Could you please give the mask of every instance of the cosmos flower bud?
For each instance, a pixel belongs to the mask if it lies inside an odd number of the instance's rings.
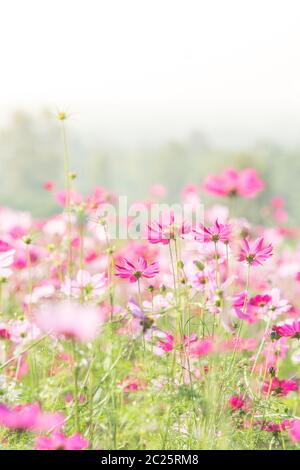
[[[30,245],[32,242],[32,238],[28,235],[26,237],[25,235],[22,239],[23,241],[26,245]]]
[[[58,120],[63,121],[67,119],[67,116],[65,112],[63,111],[59,111],[56,116]]]
[[[270,367],[268,373],[269,371],[269,375],[272,377],[275,377],[276,373],[276,371],[274,367]]]
[[[201,262],[199,261],[195,261],[194,263],[199,271],[203,271],[205,269],[205,265]]]
[[[77,174],[74,172],[69,172],[69,174],[68,175],[71,180],[75,180],[77,178]]]

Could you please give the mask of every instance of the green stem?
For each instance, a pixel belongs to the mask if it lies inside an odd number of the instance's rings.
[[[176,304],[177,306],[177,299],[178,301],[177,293],[176,278],[175,274],[174,261],[171,244],[171,242],[170,240],[169,247],[169,252],[171,264],[173,279],[174,289]]]
[[[76,432],[80,432],[79,410],[79,402],[78,389],[79,391],[78,382],[78,373],[77,354],[75,341],[72,341],[73,350],[74,364],[73,369],[74,389],[74,394],[75,414],[75,424]]]
[[[70,202],[70,174],[69,155],[69,151],[67,139],[65,126],[63,121],[61,121],[61,129],[63,145],[64,153],[64,166],[66,197],[66,202],[67,224],[67,243],[68,247],[67,266],[67,271],[70,278],[71,275],[71,266],[72,256],[71,233],[71,225]]]

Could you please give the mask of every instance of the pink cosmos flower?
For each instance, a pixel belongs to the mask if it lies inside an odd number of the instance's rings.
[[[72,280],[67,277],[61,289],[63,293],[64,293],[68,296],[74,295],[74,297],[81,297],[82,293],[90,297],[97,297],[101,295],[105,290],[107,283],[107,278],[105,273],[96,274],[92,276],[88,271],[84,270],[79,270],[77,273],[76,280]]]
[[[255,309],[253,305],[252,305],[250,301],[247,302],[247,298],[248,294],[246,291],[244,291],[234,295],[233,300],[233,309],[236,316],[241,319],[246,321],[250,324],[254,323],[258,321],[257,315],[255,313]]]
[[[54,189],[54,185],[55,186],[53,181],[47,181],[43,184],[43,188],[48,191],[52,191]]]
[[[183,188],[182,194],[182,198],[184,202],[184,203],[192,205],[191,206],[191,207],[196,209],[199,205],[200,203],[200,199],[198,194],[199,190],[198,186],[197,186],[193,184],[189,184]]]
[[[220,344],[219,349],[222,351],[234,350],[245,351],[252,351],[256,349],[257,347],[257,340],[254,338],[241,338],[233,337],[232,339],[225,341]]]
[[[171,212],[167,218],[167,222],[155,222],[149,225],[148,226],[148,241],[153,244],[161,243],[165,245],[169,244],[171,240],[181,237],[191,231],[190,225],[185,222],[177,223],[176,224],[174,212]]]
[[[11,249],[11,250],[0,252],[0,278],[7,278],[11,276],[12,272],[9,268],[13,263],[14,262],[14,258],[15,250]]]
[[[121,262],[122,264],[116,265],[116,276],[124,279],[128,279],[132,283],[137,282],[140,278],[145,278],[149,279],[154,277],[158,274],[159,270],[159,266],[157,262],[151,263],[149,266],[147,262],[143,257],[138,258],[137,262],[132,262],[128,260],[128,259],[124,257]]]
[[[125,378],[120,384],[121,387],[123,388],[124,392],[141,391],[145,389],[146,385],[146,383],[138,378],[132,379],[134,378],[127,377],[129,378]]]
[[[271,306],[270,303],[272,299],[271,295],[266,294],[262,295],[259,294],[251,298],[250,299],[248,304],[251,309],[256,311],[261,315],[265,315]]]
[[[100,187],[96,187],[93,192],[93,194],[87,197],[86,200],[87,210],[92,210],[96,209],[100,206],[107,202],[109,196],[104,188]]]
[[[50,437],[44,436],[37,437],[35,443],[35,449],[40,450],[81,450],[85,449],[89,446],[89,442],[85,439],[78,433],[76,433],[69,437],[65,436],[62,432],[55,432]]]
[[[266,261],[272,254],[272,245],[263,246],[264,239],[262,237],[250,242],[245,239],[242,241],[239,256],[239,261],[244,261],[248,264],[252,266],[262,265],[264,261]]]
[[[6,252],[12,249],[12,247],[6,242],[0,239],[0,253]]]
[[[239,172],[233,169],[227,169],[220,175],[209,175],[204,182],[204,190],[214,195],[221,196],[235,196],[235,195],[246,198],[250,198],[253,197],[265,187],[264,183],[258,176],[255,170],[250,168],[247,168]]]
[[[291,425],[289,434],[291,438],[294,442],[300,442],[300,419],[295,419],[292,423]]]
[[[73,339],[82,342],[88,342],[93,340],[98,335],[102,321],[101,314],[93,306],[83,305],[65,301],[67,302],[59,302],[52,304],[45,304],[38,309],[35,315],[36,323],[44,332],[58,336]]]
[[[273,326],[272,331],[275,332],[275,333],[278,338],[283,337],[289,337],[293,338],[300,339],[300,320],[290,320],[289,322],[283,323]]]
[[[234,395],[230,397],[228,402],[230,407],[236,410],[244,408],[245,404],[245,400],[240,396]]]
[[[166,196],[166,191],[167,193],[165,186],[164,186],[160,184],[155,184],[151,186],[150,190],[151,194],[157,197],[162,198]]]
[[[209,281],[209,277],[207,271],[208,270],[202,270],[197,272],[190,277],[190,282],[193,287],[202,291],[205,290],[206,287]]]
[[[4,323],[0,323],[0,339],[4,339],[9,340],[11,337],[10,332],[8,328]]]
[[[269,314],[274,321],[278,316],[279,316],[291,310],[291,306],[287,299],[282,299],[281,297],[281,293],[279,289],[278,288],[274,288],[265,295],[266,299],[269,295],[271,298],[270,303],[268,306]]]
[[[162,312],[164,310],[169,308],[173,304],[174,300],[174,296],[172,292],[169,292],[165,295],[158,295],[154,296],[152,300],[150,301],[147,300],[143,301],[143,308],[145,312],[152,312],[157,314]]]
[[[10,338],[13,343],[19,344],[23,344],[31,341],[35,339],[39,336],[40,332],[39,328],[34,324],[30,322],[25,318],[22,320],[15,320],[11,323],[10,328]]]
[[[283,223],[287,220],[288,216],[284,208],[284,200],[280,197],[273,197],[271,201],[271,205],[274,212],[274,217],[275,219],[279,224]]]
[[[156,335],[161,339],[158,343],[158,349],[166,353],[170,352],[177,347],[181,348],[183,344],[181,338],[175,338],[172,334],[159,331]],[[184,347],[190,351],[191,351],[190,346],[193,342],[194,344],[197,340],[197,336],[192,333],[190,337],[184,336]],[[210,344],[206,343],[203,343],[203,354],[205,354],[205,349],[210,349]],[[195,348],[195,355],[200,355],[200,349],[198,354]],[[201,346],[198,344],[199,348]]]
[[[56,192],[54,196],[57,203],[62,206],[66,206],[67,200],[67,194],[66,190],[59,190],[61,191]],[[73,205],[80,204],[82,201],[82,196],[77,192],[72,190],[69,192],[70,198],[70,204]]]
[[[29,296],[29,294],[24,297],[24,303],[26,304],[30,303],[33,304],[38,303],[40,299],[52,297],[55,292],[55,288],[53,284],[49,283],[47,284],[43,284],[39,286],[34,287],[31,294]]]
[[[274,422],[258,421],[254,422],[255,426],[258,426],[263,430],[267,432],[276,433],[282,432],[280,431],[284,430],[289,429],[291,425],[291,421],[287,419],[284,420],[283,419],[280,423]]]
[[[0,426],[6,427],[10,429],[19,430],[29,430],[37,432],[46,432],[53,428],[57,428],[60,429],[64,421],[64,416],[59,413],[45,413],[41,411],[39,404],[35,403],[32,404],[20,405],[10,408],[0,403]]]
[[[200,225],[192,230],[195,235],[195,240],[203,242],[212,242],[216,243],[219,242],[228,243],[230,236],[231,232],[231,228],[229,224],[222,224],[218,222],[217,218],[215,222],[211,227],[207,228],[202,225]]]
[[[266,381],[263,386],[263,392],[266,393],[273,393],[278,396],[284,396],[288,395],[289,392],[298,390],[298,385],[296,381],[294,380],[281,380],[276,377],[274,377],[270,381]]]
[[[213,341],[209,338],[208,338],[200,340],[196,340],[189,349],[190,355],[192,356],[199,357],[207,355],[212,351],[213,347]]]

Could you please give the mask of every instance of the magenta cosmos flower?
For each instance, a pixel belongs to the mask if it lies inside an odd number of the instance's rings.
[[[232,395],[229,399],[228,403],[230,408],[237,410],[244,408],[245,404],[245,401],[243,397],[241,396],[236,395]]]
[[[300,442],[300,419],[295,419],[292,423],[290,430],[290,434],[289,432],[291,439],[295,442]]]
[[[272,393],[278,396],[286,396],[292,391],[297,391],[298,389],[298,385],[296,381],[294,380],[281,380],[276,377],[272,378],[271,382],[267,381],[264,383],[263,388],[263,392],[267,394],[268,393]]]
[[[39,432],[46,432],[53,428],[59,428],[63,425],[64,419],[63,415],[59,413],[45,413],[41,411],[39,404],[35,403],[32,404],[18,405],[14,407],[10,408],[3,404],[0,404],[0,426],[15,430],[27,430]]]
[[[85,449],[89,446],[89,442],[85,439],[78,433],[76,433],[69,437],[65,436],[62,432],[53,433],[51,437],[43,436],[37,437],[35,443],[35,449],[40,450],[81,450]]]
[[[239,256],[239,261],[244,261],[248,264],[253,266],[262,265],[264,261],[266,261],[272,254],[272,245],[263,246],[264,239],[261,237],[251,242],[245,239],[242,241]]]
[[[272,331],[278,339],[281,337],[288,337],[293,338],[300,339],[300,320],[290,320],[292,321],[273,326]]]
[[[161,243],[165,245],[169,244],[170,240],[174,240],[179,237],[181,237],[191,231],[190,225],[184,221],[180,223],[176,223],[174,212],[170,212],[167,222],[154,222],[147,227],[148,231],[148,241],[153,244]]]
[[[204,225],[200,225],[193,229],[193,233],[195,234],[195,240],[205,242],[212,242],[216,243],[219,242],[228,243],[230,236],[231,232],[231,228],[229,224],[223,224],[218,222],[217,218],[215,222],[211,227],[205,227]]]
[[[204,190],[214,195],[221,196],[241,196],[239,197],[249,198],[253,197],[265,187],[264,183],[258,176],[255,170],[250,168],[248,168],[239,172],[233,169],[227,169],[220,175],[209,175],[204,182]]]
[[[68,339],[72,339],[81,342],[88,342],[93,340],[98,335],[102,321],[101,316],[97,309],[91,306],[78,304],[66,301],[67,302],[59,302],[52,304],[46,304],[40,307],[35,316],[36,322],[40,329],[44,332]]]
[[[116,276],[124,279],[128,279],[132,283],[136,282],[142,278],[146,278],[150,279],[157,275],[159,271],[159,266],[157,262],[151,263],[153,264],[148,265],[145,259],[141,256],[136,262],[132,262],[128,260],[128,259],[124,257],[121,262],[121,264],[116,265]]]

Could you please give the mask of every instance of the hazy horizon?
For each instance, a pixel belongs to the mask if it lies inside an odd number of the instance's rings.
[[[216,146],[242,147],[262,139],[292,146],[300,144],[300,32],[299,28],[300,4],[294,0],[236,1],[167,0],[163,1],[113,0],[109,2],[89,0],[73,4],[63,1],[40,2],[32,0],[23,3],[13,0],[1,7],[0,27],[2,75],[0,122],[2,128],[15,109],[21,109],[33,113],[44,107],[51,110],[66,109],[71,115],[72,132],[83,132],[89,137],[100,136],[102,140],[122,145],[157,143],[174,138],[180,140],[196,129],[200,131]]]

